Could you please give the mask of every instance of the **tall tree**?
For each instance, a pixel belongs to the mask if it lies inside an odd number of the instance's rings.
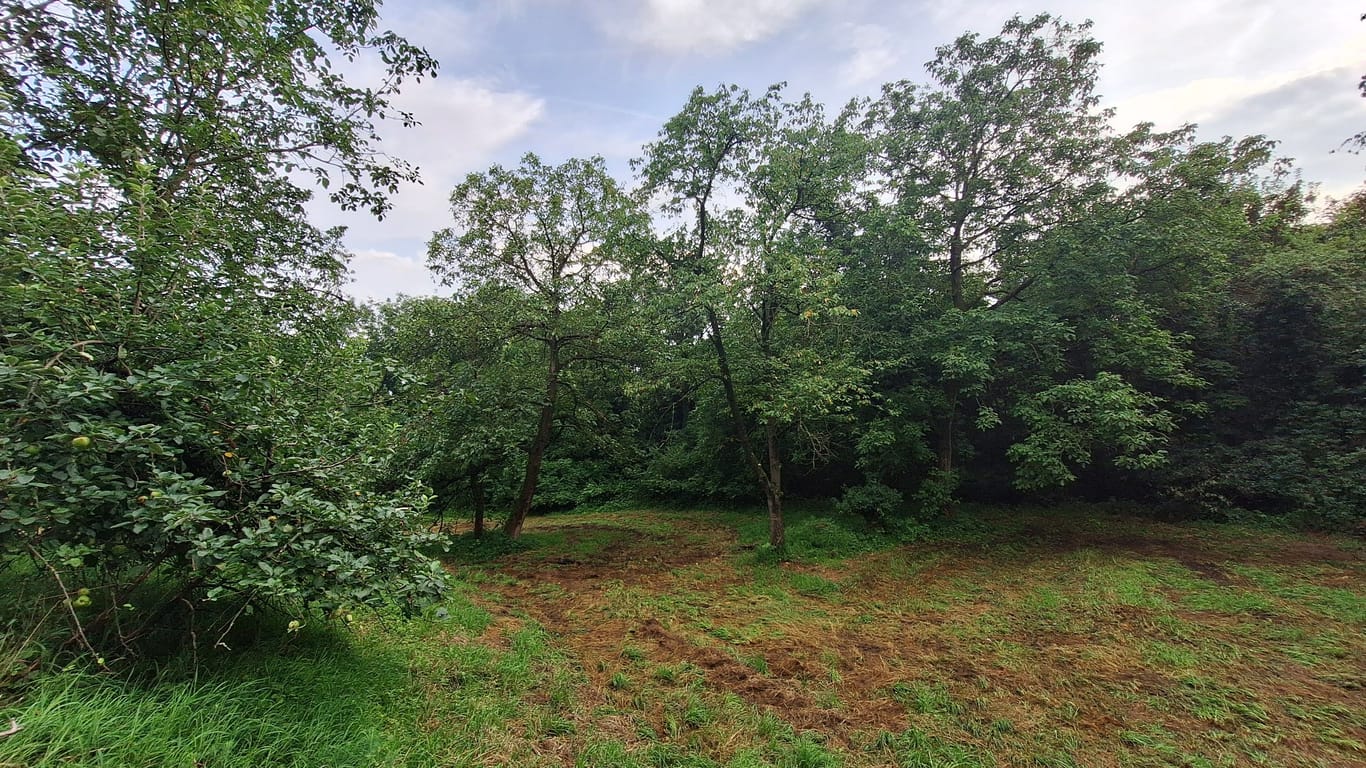
[[[759,98],[731,85],[709,93],[698,88],[682,111],[667,123],[639,165],[648,191],[663,195],[665,212],[681,218],[656,262],[666,284],[682,298],[687,312],[700,315],[702,340],[710,346],[734,440],[764,495],[769,517],[771,547],[781,552],[785,546],[783,510],[784,431],[847,410],[860,395],[864,371],[830,341],[836,325],[856,314],[837,299],[838,273],[829,244],[830,228],[845,222],[862,152],[856,137],[841,126],[828,126],[820,109],[808,98],[796,103],[783,103],[777,86]]]
[[[502,530],[509,536],[517,537],[532,506],[543,459],[553,437],[564,373],[593,348],[608,329],[600,309],[605,285],[620,273],[618,249],[646,224],[637,204],[621,190],[608,173],[601,158],[570,160],[558,166],[549,166],[530,153],[516,169],[496,166],[481,174],[472,174],[450,194],[455,226],[435,233],[429,246],[429,266],[446,283],[466,293],[488,285],[508,286],[526,294],[529,300],[516,316],[509,318],[509,329],[520,337],[541,344],[545,358],[545,380],[535,432],[527,448],[527,462],[517,501]]]
[[[913,222],[920,249],[940,271],[943,283],[933,291],[946,306],[946,322],[961,327],[958,339],[948,338],[939,377],[943,395],[937,425],[937,467],[942,474],[954,472],[963,391],[980,387],[978,366],[957,364],[971,357],[972,316],[1015,299],[1026,283],[1003,280],[1012,262],[1025,258],[1050,229],[1084,218],[1094,203],[1106,194],[1114,142],[1106,126],[1112,113],[1097,108],[1096,84],[1100,44],[1088,35],[1091,24],[1071,25],[1047,15],[1010,19],[995,37],[965,35],[941,49],[927,67],[933,83],[926,88],[904,81],[884,86],[882,97],[870,107],[868,126],[878,139],[883,171],[895,200],[896,212]]]

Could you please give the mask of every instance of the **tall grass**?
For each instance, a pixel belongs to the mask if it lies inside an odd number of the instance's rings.
[[[384,730],[385,718],[373,703],[377,694],[404,687],[407,671],[401,658],[372,649],[363,654],[354,653],[343,640],[325,639],[305,647],[263,650],[205,666],[198,680],[180,670],[168,670],[139,682],[98,673],[70,671],[41,678],[25,695],[21,704],[0,711],[0,719],[16,718],[23,730],[0,742],[0,765],[90,767],[175,766],[221,768],[236,766],[364,766],[384,763],[392,745]]]

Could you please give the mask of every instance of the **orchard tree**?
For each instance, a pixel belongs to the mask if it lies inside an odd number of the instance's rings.
[[[429,266],[447,284],[466,294],[490,286],[508,287],[526,295],[526,301],[507,319],[507,329],[519,338],[537,343],[544,353],[544,387],[538,399],[538,418],[527,449],[525,470],[515,505],[502,528],[509,537],[517,537],[532,507],[543,460],[554,434],[564,375],[584,358],[591,356],[612,323],[604,311],[604,288],[621,274],[619,262],[624,244],[639,238],[646,224],[639,207],[610,177],[601,158],[572,159],[558,166],[547,165],[530,153],[516,169],[496,166],[481,174],[472,174],[450,194],[455,226],[435,233],[429,247]]]
[[[0,13],[0,202],[8,229],[0,244],[0,399],[5,417],[0,449],[0,553],[25,558],[63,589],[59,609],[71,619],[73,645],[90,649],[115,640],[132,651],[135,638],[164,625],[189,630],[207,600],[229,603],[216,632],[253,604],[347,616],[353,607],[397,602],[410,610],[441,592],[440,567],[420,552],[430,539],[414,528],[428,496],[415,484],[380,494],[373,489],[394,429],[380,367],[353,336],[358,313],[337,295],[346,257],[337,236],[309,226],[301,206],[310,193],[292,180],[301,169],[335,185],[337,202],[382,213],[386,193],[411,170],[376,153],[373,124],[402,80],[433,74],[436,63],[401,38],[378,30],[374,2],[277,2],[230,6],[204,3],[14,3]],[[330,67],[328,49],[350,56],[374,54],[385,63],[385,81],[375,89],[349,87]],[[136,597],[140,586],[154,581],[167,586],[157,599]],[[191,636],[221,638],[202,625]]]
[[[527,298],[513,288],[491,286],[457,300],[433,297],[399,299],[380,306],[369,333],[371,357],[396,363],[399,369],[389,378],[404,430],[395,443],[386,482],[398,488],[412,474],[433,489],[438,516],[455,507],[471,509],[475,535],[484,534],[489,499],[501,500],[511,493],[505,480],[520,469],[526,425],[534,424],[540,410],[534,406],[542,385],[539,373],[540,355],[526,345],[518,345],[507,318],[516,315]]]
[[[302,193],[279,172],[303,170],[325,187],[333,186],[332,200],[347,208],[384,213],[399,182],[417,178],[413,168],[378,151],[373,119],[395,118],[410,124],[413,118],[390,103],[403,81],[436,75],[436,61],[397,34],[379,29],[379,3],[368,0],[276,0],[230,6],[198,0],[171,4],[141,1],[113,3],[81,1],[67,3],[21,2],[8,4],[0,19],[1,85],[11,123],[29,163],[49,169],[77,157],[90,160],[116,179],[149,184],[162,201],[207,184],[258,216],[268,206],[251,204],[251,195],[280,195],[297,200]],[[384,63],[382,80],[375,88],[352,85],[334,70],[328,49],[347,59],[369,54]]]

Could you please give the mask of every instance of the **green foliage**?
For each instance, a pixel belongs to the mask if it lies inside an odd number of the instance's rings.
[[[658,310],[678,314],[678,321],[665,324],[671,338],[689,341],[710,354],[676,360],[661,356],[662,380],[691,392],[712,381],[721,389],[714,401],[724,415],[715,420],[735,439],[742,461],[766,499],[770,516],[770,546],[780,554],[784,548],[782,468],[794,434],[809,442],[813,458],[823,454],[829,428],[846,421],[870,396],[864,385],[868,372],[842,345],[859,310],[848,307],[837,290],[840,277],[830,239],[833,229],[847,224],[858,201],[856,186],[867,148],[843,119],[830,123],[811,97],[784,103],[779,85],[759,97],[733,85],[710,92],[696,88],[682,111],[668,121],[637,164],[648,193],[663,198],[663,211],[679,220],[656,252],[647,252],[639,263],[641,276],[659,285],[666,297]]]
[[[884,525],[896,517],[903,505],[904,500],[900,492],[878,482],[870,481],[858,486],[852,486],[846,489],[835,505],[835,509],[843,514],[860,516],[871,524]]]
[[[1170,495],[1208,514],[1220,515],[1245,510],[1284,517],[1296,523],[1347,530],[1361,525],[1366,479],[1366,455],[1361,448],[1366,412],[1361,406],[1366,390],[1366,313],[1362,312],[1366,264],[1360,248],[1366,228],[1361,194],[1339,204],[1327,224],[1273,230],[1279,242],[1204,299],[1216,303],[1220,324],[1203,330],[1217,378],[1206,415],[1181,434],[1175,446],[1183,461],[1164,477]]]
[[[1127,468],[1150,468],[1160,465],[1166,454],[1161,447],[1174,426],[1171,415],[1160,408],[1160,399],[1135,389],[1116,374],[1102,372],[1093,379],[1075,381],[1054,386],[1022,402],[1016,414],[1029,428],[1028,438],[1010,447],[1008,457],[1018,465],[1017,486],[1032,488],[1064,484],[1076,478],[1071,468],[1091,463],[1096,443],[1112,447],[1115,465]]]
[[[207,187],[215,189],[222,214],[233,218],[234,235],[266,236],[277,204],[287,219],[308,194],[282,175],[300,170],[331,190],[331,200],[346,208],[382,214],[390,207],[386,196],[417,175],[409,165],[381,154],[372,119],[388,112],[407,124],[412,116],[393,107],[392,98],[407,79],[435,76],[437,64],[427,53],[392,32],[380,30],[377,2],[273,0],[248,4],[28,4],[5,15],[0,37],[5,51],[2,85],[6,128],[13,128],[31,167],[54,171],[75,157],[108,171],[110,183],[129,193],[139,184],[151,186],[163,201]],[[333,70],[333,54],[349,59],[370,55],[382,63],[383,85],[377,88],[354,87]]]
[[[373,150],[373,127],[362,115],[382,111],[398,81],[431,73],[435,62],[397,36],[376,32],[374,5],[278,2],[221,9],[135,4],[102,7],[43,4],[6,18],[0,37],[5,50],[0,148],[0,204],[8,228],[0,248],[0,386],[4,437],[0,439],[0,559],[32,561],[34,572],[52,580],[57,615],[70,622],[71,649],[91,650],[117,639],[120,653],[135,650],[130,641],[161,627],[183,633],[201,601],[329,612],[396,602],[412,608],[440,593],[444,574],[419,551],[431,541],[415,524],[426,504],[425,489],[403,482],[381,494],[372,489],[383,449],[396,430],[385,406],[384,367],[363,357],[353,306],[334,297],[345,268],[337,232],[322,233],[307,223],[301,204],[310,194],[289,180],[300,169],[342,177],[335,199],[346,206],[383,210],[383,193],[410,173]],[[346,53],[380,52],[390,76],[385,90],[352,89],[326,68],[325,41]],[[142,584],[165,585],[154,602],[135,605],[133,595]],[[212,85],[229,69],[239,78],[232,89]],[[272,42],[283,34],[297,50]],[[226,627],[205,628],[217,639]]]
[[[623,246],[641,240],[646,218],[634,199],[621,191],[600,157],[589,160],[572,159],[552,168],[529,152],[515,170],[496,166],[481,174],[472,174],[450,194],[455,226],[436,232],[429,246],[429,265],[447,285],[458,285],[465,296],[491,292],[516,297],[491,325],[507,344],[517,338],[530,345],[544,381],[534,403],[537,414],[517,500],[502,530],[515,538],[533,505],[544,457],[551,444],[560,412],[562,390],[576,400],[582,396],[581,383],[571,377],[583,374],[584,360],[600,362],[613,356],[612,316],[629,308],[630,295],[611,290],[613,279],[621,270]],[[410,354],[425,354],[425,350],[409,350]],[[495,419],[502,415],[484,411]]]
[[[959,482],[956,471],[937,469],[929,471],[912,496],[912,506],[919,520],[930,520],[949,507],[955,498]]]
[[[840,514],[831,515],[828,511],[817,509],[797,509],[791,514],[787,532],[787,557],[800,562],[838,562],[858,555],[893,546],[895,540],[870,528],[862,518]],[[816,591],[821,591],[820,587],[813,582]],[[757,522],[753,536],[757,534]]]
[[[412,524],[427,502],[418,488],[380,496],[365,489],[373,474],[373,446],[386,440],[392,428],[374,398],[383,372],[344,337],[353,317],[346,305],[328,305],[297,285],[263,297],[259,282],[218,280],[199,263],[179,261],[182,244],[137,232],[194,225],[201,212],[188,205],[162,206],[152,199],[105,199],[106,209],[89,208],[92,171],[50,185],[12,167],[0,190],[16,222],[33,222],[34,229],[7,243],[0,276],[7,288],[3,310],[6,333],[0,367],[0,397],[5,404],[5,436],[0,441],[0,483],[7,502],[0,519],[4,556],[32,558],[68,589],[102,584],[89,623],[108,632],[130,588],[154,575],[182,581],[183,597],[335,607],[428,599],[440,588],[441,572],[417,551],[429,541]],[[125,258],[153,260],[167,271],[143,272],[107,252],[102,227],[126,230]],[[60,237],[86,237],[97,249],[83,253],[55,247]],[[275,317],[307,307],[283,334]],[[60,230],[48,210],[65,213]],[[158,606],[141,606],[150,623]],[[192,296],[184,287],[199,277]]]

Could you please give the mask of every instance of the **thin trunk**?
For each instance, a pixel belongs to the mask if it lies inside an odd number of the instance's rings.
[[[963,293],[963,269],[962,260],[964,248],[961,235],[961,225],[955,227],[950,241],[949,252],[949,264],[951,283],[951,297],[954,308],[961,310],[965,309],[965,305]]]
[[[706,312],[722,385],[734,431],[747,462],[756,476],[764,493],[768,508],[770,527],[770,544],[781,553],[785,545],[785,534],[782,514],[781,467],[778,451],[776,426],[771,423],[766,424],[769,469],[766,471],[750,438],[748,424],[739,405],[719,318],[714,307],[708,306]],[[698,236],[695,254],[696,265],[703,264],[707,242],[709,218],[706,207],[711,191],[710,181],[706,190],[697,200],[698,224]],[[734,145],[733,139],[721,154],[725,156]]]
[[[950,405],[948,413],[940,420],[940,439],[938,439],[938,465],[941,471],[953,471],[953,427],[955,406]],[[949,394],[955,395],[957,387],[949,387]]]
[[[951,383],[946,385],[947,410],[940,420],[940,430],[937,453],[939,470],[943,472],[952,472],[954,468],[954,434],[959,386]],[[949,245],[949,262],[951,289],[951,299],[954,308],[961,311],[966,309],[963,293],[963,270],[962,259],[964,248],[961,234],[962,224],[958,223],[954,226]]]
[[[782,464],[778,438],[778,426],[771,418],[764,423],[766,443],[768,475],[764,487],[769,516],[770,546],[781,554],[785,549],[785,528],[782,510],[783,501]],[[765,360],[773,359],[772,334],[776,316],[775,303],[771,300],[776,290],[772,280],[771,261],[765,257],[765,271],[769,277],[765,290],[765,300],[761,303],[760,348]]]
[[[749,435],[747,424],[739,405],[729,364],[728,356],[722,336],[718,317],[713,309],[708,307],[707,311],[713,345],[717,357],[718,369],[733,427],[736,433],[736,437],[741,446],[746,460],[757,477],[767,497],[769,493],[769,479],[759,459]]]
[[[765,424],[768,457],[769,477],[765,490],[769,516],[770,538],[770,545],[780,553],[785,550],[785,528],[782,507],[783,502],[781,457],[779,449],[777,426],[770,420]]]
[[[756,476],[764,493],[768,509],[770,526],[770,544],[780,552],[786,543],[782,513],[782,492],[780,455],[778,449],[776,424],[766,423],[768,463],[770,468],[765,469],[750,438],[747,423],[740,408],[735,390],[726,349],[720,330],[719,320],[713,309],[707,309],[713,345],[717,355],[718,367],[733,427],[747,462]]]
[[[519,536],[524,522],[531,508],[538,480],[539,472],[545,452],[551,440],[559,385],[559,344],[552,341],[549,345],[549,371],[547,380],[545,401],[541,409],[537,432],[529,450],[528,461],[518,502],[503,528],[504,533],[511,538]]]
[[[486,499],[485,487],[482,480],[476,480],[473,486],[473,504],[474,508],[473,531],[475,537],[482,537],[485,531],[485,521]]]

